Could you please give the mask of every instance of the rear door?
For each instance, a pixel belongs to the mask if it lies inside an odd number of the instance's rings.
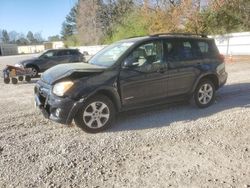
[[[167,81],[166,68],[166,64],[163,58],[163,45],[162,41],[158,40],[159,41],[150,42],[140,45],[134,49],[126,59],[125,62],[133,63],[135,67],[125,68],[121,70],[119,80],[121,92],[122,102],[125,107],[134,106],[142,104],[162,98],[167,97],[167,92],[166,94],[167,86],[166,88]]]
[[[83,61],[83,57],[81,53],[77,50],[69,50],[70,53],[70,57],[69,62],[79,62]]]
[[[59,50],[57,53],[57,59],[56,57],[57,61],[57,64],[69,63],[71,58],[71,55],[70,50],[64,49],[66,50]]]
[[[197,65],[198,65],[202,62],[202,58],[200,58],[199,53],[197,50],[196,42],[195,44],[194,40],[190,39],[182,38],[184,39],[179,39],[165,40],[164,43],[166,55],[166,59],[168,66],[168,70],[167,72],[169,77],[168,80],[168,96],[174,96],[179,95],[186,94],[191,91],[193,85],[200,71],[197,69]]]

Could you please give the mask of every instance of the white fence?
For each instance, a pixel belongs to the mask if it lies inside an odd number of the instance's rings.
[[[233,33],[224,35],[216,36],[210,36],[215,39],[216,44],[220,52],[221,53],[225,55],[250,55],[250,32],[244,32],[240,33]]]
[[[79,50],[81,53],[86,52],[88,52],[89,55],[92,56],[102,49],[108,45],[97,45],[95,46],[85,46],[71,47],[69,48],[79,49]]]

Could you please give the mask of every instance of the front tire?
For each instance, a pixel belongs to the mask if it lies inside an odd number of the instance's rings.
[[[215,100],[215,88],[214,84],[210,80],[204,79],[198,85],[194,93],[194,99],[196,106],[198,106],[200,108],[205,108],[213,104]]]
[[[114,105],[111,100],[107,97],[103,95],[97,95],[87,100],[83,106],[81,107],[76,115],[75,120],[76,125],[85,131],[91,133],[95,133],[100,132],[110,127],[112,122],[113,122],[115,116],[115,112]]]

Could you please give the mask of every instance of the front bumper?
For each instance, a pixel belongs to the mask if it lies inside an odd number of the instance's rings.
[[[80,104],[79,105],[80,102],[67,97],[61,98],[63,97],[58,97],[51,92],[53,90],[49,86],[45,87],[44,85],[40,85],[39,82],[38,83],[35,87],[35,104],[40,110],[44,116],[46,118],[62,124],[70,125],[71,124],[73,119],[79,108]]]

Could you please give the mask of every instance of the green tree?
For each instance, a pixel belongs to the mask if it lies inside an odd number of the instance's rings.
[[[9,43],[10,40],[9,37],[7,30],[2,30],[2,42],[5,43]]]
[[[102,43],[108,38],[112,38],[113,33],[117,26],[121,24],[126,16],[132,10],[134,5],[134,1],[132,0],[79,0],[79,4],[77,18],[77,26],[79,34],[79,38],[82,44],[98,44]]]
[[[49,36],[48,39],[50,41],[60,41],[61,39],[59,35],[55,35],[53,36]]]
[[[20,38],[16,40],[16,44],[19,45],[28,45],[29,43],[29,42],[26,38],[22,37],[20,37]]]
[[[76,4],[70,11],[62,25],[62,27],[61,34],[63,39],[66,40],[67,38],[68,37],[73,35],[77,33],[76,27],[76,23],[77,7],[78,5]]]
[[[26,37],[29,42],[29,44],[33,44],[37,43],[37,41],[34,37],[33,33],[30,31],[28,32]]]
[[[118,40],[135,36],[143,36],[148,34],[149,23],[142,19],[142,13],[138,11],[133,11],[135,12],[132,12],[126,16],[124,18],[122,22],[122,23],[116,25],[113,29],[113,33],[111,36],[107,36],[107,38],[103,41],[106,43],[111,43]]]
[[[129,13],[133,11],[133,9],[135,6],[135,1],[131,0],[110,0],[106,2],[104,2],[100,5],[102,6],[101,11],[101,18],[102,28],[104,29],[104,33],[106,37],[112,37],[114,27],[115,27],[120,24],[123,24],[125,18]]]
[[[219,2],[215,1],[204,11],[202,15],[204,27],[205,27],[207,33],[212,34],[223,34],[233,32],[248,31],[250,28],[249,17],[250,19],[250,1],[246,0],[233,0],[229,1],[224,1],[221,3],[217,3]]]
[[[61,39],[63,39],[66,46],[74,46],[78,44],[78,39],[77,30],[76,21],[78,6],[78,4],[76,4],[70,11],[68,15],[67,15],[65,20],[62,24],[61,35],[62,35]],[[56,40],[60,39],[56,36],[57,37],[52,39],[52,40]]]
[[[67,38],[64,42],[65,46],[65,47],[74,46],[79,46],[80,44],[78,39],[78,35],[76,34],[73,35],[68,37]]]
[[[45,40],[44,39],[41,34],[40,32],[36,32],[34,35],[34,37],[37,42],[37,43],[41,43]]]

